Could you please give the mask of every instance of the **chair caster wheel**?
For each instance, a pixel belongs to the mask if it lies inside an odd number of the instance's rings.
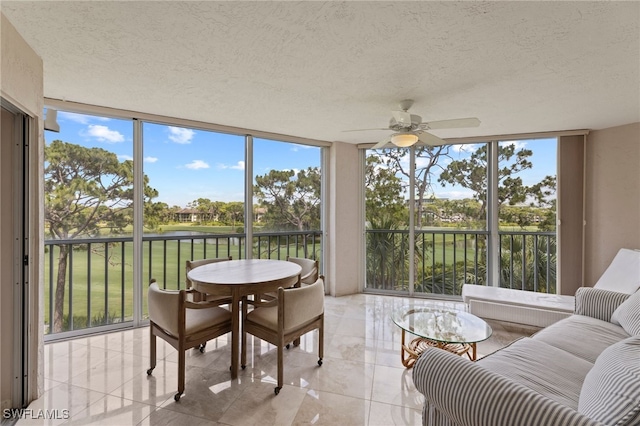
[[[203,354],[206,346],[206,342],[202,343],[199,347],[199,351]]]
[[[286,349],[290,349],[290,344],[287,344],[286,347]]]
[[[153,368],[151,368],[147,370],[147,375],[151,375],[153,370]]]
[[[319,359],[317,363],[318,363],[319,366],[322,366],[323,362],[322,359]]]
[[[241,365],[241,369],[244,370],[246,369],[246,365]]]
[[[181,396],[182,393],[178,393],[174,395],[174,399],[177,403],[180,400]]]
[[[281,387],[275,387],[274,391],[275,395],[278,395],[281,389]]]

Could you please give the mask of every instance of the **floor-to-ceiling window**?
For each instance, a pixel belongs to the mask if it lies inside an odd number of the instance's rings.
[[[322,259],[321,199],[322,195],[322,147],[293,142],[255,138],[250,135],[223,133],[207,128],[151,120],[121,119],[60,111],[58,115],[60,133],[46,132],[45,197],[47,203],[45,310],[48,338],[64,337],[81,333],[87,328],[129,326],[143,324],[146,317],[146,287],[152,277],[163,287],[170,289],[185,288],[185,260],[216,257],[284,259],[293,256]]]
[[[386,291],[445,296],[459,296],[463,284],[470,283],[555,292],[555,196],[556,138],[541,140],[527,140],[432,146],[415,146],[408,149],[390,148],[365,151],[366,275],[365,289],[373,291]]]
[[[556,293],[557,240],[556,235],[556,192],[557,138],[509,141],[498,142],[498,189],[497,196],[500,242],[500,258],[499,285],[502,287],[550,293]]]
[[[60,111],[58,115],[60,132],[45,131],[44,189],[45,193],[45,261],[44,316],[46,333],[58,333],[130,321],[133,314],[131,244],[134,199],[133,194],[133,121]]]
[[[231,256],[236,259],[244,256],[244,241],[235,235],[244,233],[244,165],[245,145],[243,136],[225,134],[205,130],[144,122],[143,127],[143,163],[146,199],[144,214],[143,282],[148,283],[151,278],[156,278],[161,287],[173,289],[184,288],[186,260]]]
[[[255,138],[253,142],[253,257],[284,259],[288,256],[322,260],[322,219],[321,215],[322,187],[322,148],[279,141]]]

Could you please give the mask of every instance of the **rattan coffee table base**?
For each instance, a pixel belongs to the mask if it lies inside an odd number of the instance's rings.
[[[470,360],[475,361],[476,359],[476,343],[467,344],[449,343],[437,341],[420,337],[414,338],[407,346],[405,343],[405,331],[403,328],[402,333],[401,362],[407,368],[411,368],[420,355],[429,347],[436,347],[450,352],[460,356],[466,354]]]

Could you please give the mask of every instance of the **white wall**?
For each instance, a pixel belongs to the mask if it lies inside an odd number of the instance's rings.
[[[362,290],[364,280],[362,270],[362,261],[363,255],[362,240],[363,224],[361,178],[361,172],[359,152],[356,145],[336,142],[330,147],[328,203],[327,209],[328,215],[326,235],[326,246],[328,252],[327,267],[325,274],[330,295],[339,296],[356,293]]]
[[[592,286],[602,274],[620,248],[640,248],[640,122],[591,132],[588,136],[586,147],[586,186],[585,190],[586,208],[585,252],[585,286]]]
[[[28,337],[30,348],[27,358],[28,371],[30,384],[28,399],[33,400],[43,392],[43,355],[44,351],[42,321],[41,297],[43,261],[41,255],[43,251],[44,224],[43,197],[43,185],[42,180],[44,163],[43,158],[43,64],[41,59],[23,39],[4,15],[0,13],[0,67],[1,71],[0,86],[0,96],[28,116],[33,130],[29,135],[29,164],[30,172],[28,178],[30,212],[29,231],[30,238],[29,247],[29,272],[31,297],[29,301],[30,308],[29,329]],[[3,350],[13,351],[13,338],[2,333],[0,340]],[[4,369],[13,367],[3,359],[0,365],[1,371],[3,393],[6,387]],[[0,319],[4,322],[13,316],[12,307],[0,310]],[[4,257],[14,249],[10,246],[0,246],[0,256]],[[13,285],[11,281],[7,282],[3,276],[0,283],[0,288]],[[6,401],[4,392],[2,398],[2,408],[5,408]],[[3,190],[3,203],[6,201]],[[3,216],[3,223],[7,219]]]

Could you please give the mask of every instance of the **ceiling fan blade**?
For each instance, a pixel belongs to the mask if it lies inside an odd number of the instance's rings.
[[[370,149],[379,149],[383,148],[388,144],[392,141],[391,140],[390,136],[387,137],[379,142]]]
[[[448,143],[444,140],[434,135],[427,132],[421,132],[418,136],[418,140],[423,143],[427,145],[433,146],[444,145]]]
[[[411,124],[411,114],[405,111],[393,110],[395,111],[391,111],[393,117],[396,122],[396,123],[400,124],[404,126],[410,126]]]
[[[343,132],[352,132],[365,131],[382,130],[389,130],[388,126],[387,128],[379,128],[363,129],[359,129],[343,130]]]
[[[463,128],[478,127],[480,124],[480,119],[473,117],[468,118],[452,119],[421,123],[420,128],[427,129],[440,129]]]

